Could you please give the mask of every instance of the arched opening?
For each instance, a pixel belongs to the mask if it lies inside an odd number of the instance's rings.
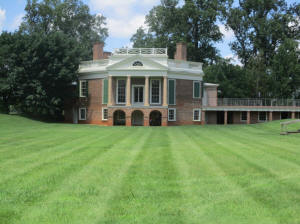
[[[161,126],[161,116],[162,118],[161,112],[157,111],[152,111],[150,114],[149,118],[149,122],[150,126]]]
[[[132,112],[131,119],[132,123],[131,121],[132,126],[143,126],[144,124],[144,116],[143,112],[139,110],[136,110]]]
[[[125,125],[126,123],[126,117],[125,112],[121,110],[118,110],[114,112],[113,117],[113,124],[116,125]]]

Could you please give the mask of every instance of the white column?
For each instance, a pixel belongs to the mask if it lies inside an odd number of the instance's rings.
[[[127,76],[126,89],[126,106],[131,106],[131,76]]]
[[[162,106],[168,106],[167,101],[167,89],[168,91],[167,84],[167,76],[164,76],[163,79],[163,102]]]
[[[149,102],[149,76],[145,76],[145,99],[144,106],[149,106],[150,105]]]

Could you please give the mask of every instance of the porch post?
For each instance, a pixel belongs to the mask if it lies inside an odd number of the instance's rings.
[[[291,112],[291,118],[294,119],[295,119],[295,112]]]
[[[126,89],[126,106],[131,106],[131,76],[127,76]]]
[[[167,101],[167,76],[164,76],[163,79],[163,102],[162,106],[168,106]]]
[[[205,111],[202,110],[201,120],[201,124],[204,125],[206,121],[206,115]]]
[[[145,97],[144,106],[149,106],[149,76],[145,76]]]
[[[272,121],[273,119],[273,112],[271,110],[269,113],[269,121]]]
[[[112,100],[113,96],[112,93],[113,95],[112,90],[112,76],[109,76],[108,81],[108,106],[112,106]]]
[[[251,122],[251,118],[250,115],[251,117],[251,112],[249,111],[247,111],[247,124],[250,124]]]
[[[228,123],[227,116],[228,118],[227,114],[228,116],[228,112],[226,111],[224,111],[224,125],[227,125]]]

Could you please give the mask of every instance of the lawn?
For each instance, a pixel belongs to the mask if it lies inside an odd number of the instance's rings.
[[[55,124],[39,122],[16,116],[0,115],[0,224],[16,224],[65,223],[79,224],[122,223],[139,223],[143,224],[162,223],[206,223],[230,224],[235,223],[300,223],[300,135],[281,136],[279,122],[251,125],[163,127],[104,127],[89,125]]]

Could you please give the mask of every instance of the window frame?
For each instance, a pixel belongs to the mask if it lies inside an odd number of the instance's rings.
[[[87,80],[79,80],[79,96],[82,97],[87,97],[88,94],[84,95],[83,94],[82,87],[82,83],[86,83],[85,89],[86,87],[86,93],[88,93]]]
[[[240,114],[240,121],[242,122],[246,122],[248,119],[248,112],[246,111],[241,111]],[[246,113],[246,118],[244,121],[243,117],[243,113]]]
[[[168,94],[169,94],[169,81],[172,80],[174,81],[174,104],[170,104],[169,101],[169,95],[168,96],[168,105],[176,105],[176,79],[168,79],[168,88],[167,86],[168,90],[167,88]]]
[[[87,120],[87,108],[83,107],[79,108],[79,118],[77,119],[82,120]],[[81,118],[81,110],[85,110],[85,117],[83,118]]]
[[[158,105],[161,104],[161,95],[162,91],[161,84],[161,79],[157,78],[153,78],[151,79],[150,80],[150,104],[154,105]],[[157,103],[153,103],[152,100],[152,81],[155,81],[153,80],[158,80],[159,82],[159,102]]]
[[[261,122],[266,122],[268,120],[267,113],[266,111],[259,111],[258,114],[258,121]],[[265,113],[265,120],[261,120],[260,117],[260,113]]]
[[[124,105],[126,104],[126,100],[127,98],[126,93],[127,83],[126,78],[119,78],[117,79],[116,80],[117,83],[116,88],[116,104],[123,104],[121,105],[125,104]],[[119,98],[118,100],[119,95],[118,91],[119,87],[119,81],[121,80],[125,80],[125,98],[124,102],[119,102]]]
[[[193,83],[193,99],[201,99],[201,90],[202,92],[201,87],[201,81],[197,80],[194,80]],[[195,97],[195,83],[199,83],[199,97]]]
[[[102,119],[103,121],[107,121],[108,119],[108,108],[107,107],[103,107],[102,110]],[[104,110],[107,110],[107,118],[104,117]]]
[[[193,121],[197,121],[201,121],[201,116],[202,110],[200,108],[197,108],[193,109]],[[197,120],[195,118],[195,111],[199,111],[199,119]]]
[[[176,108],[168,108],[168,121],[176,121]],[[170,119],[170,111],[174,111],[174,119]]]

